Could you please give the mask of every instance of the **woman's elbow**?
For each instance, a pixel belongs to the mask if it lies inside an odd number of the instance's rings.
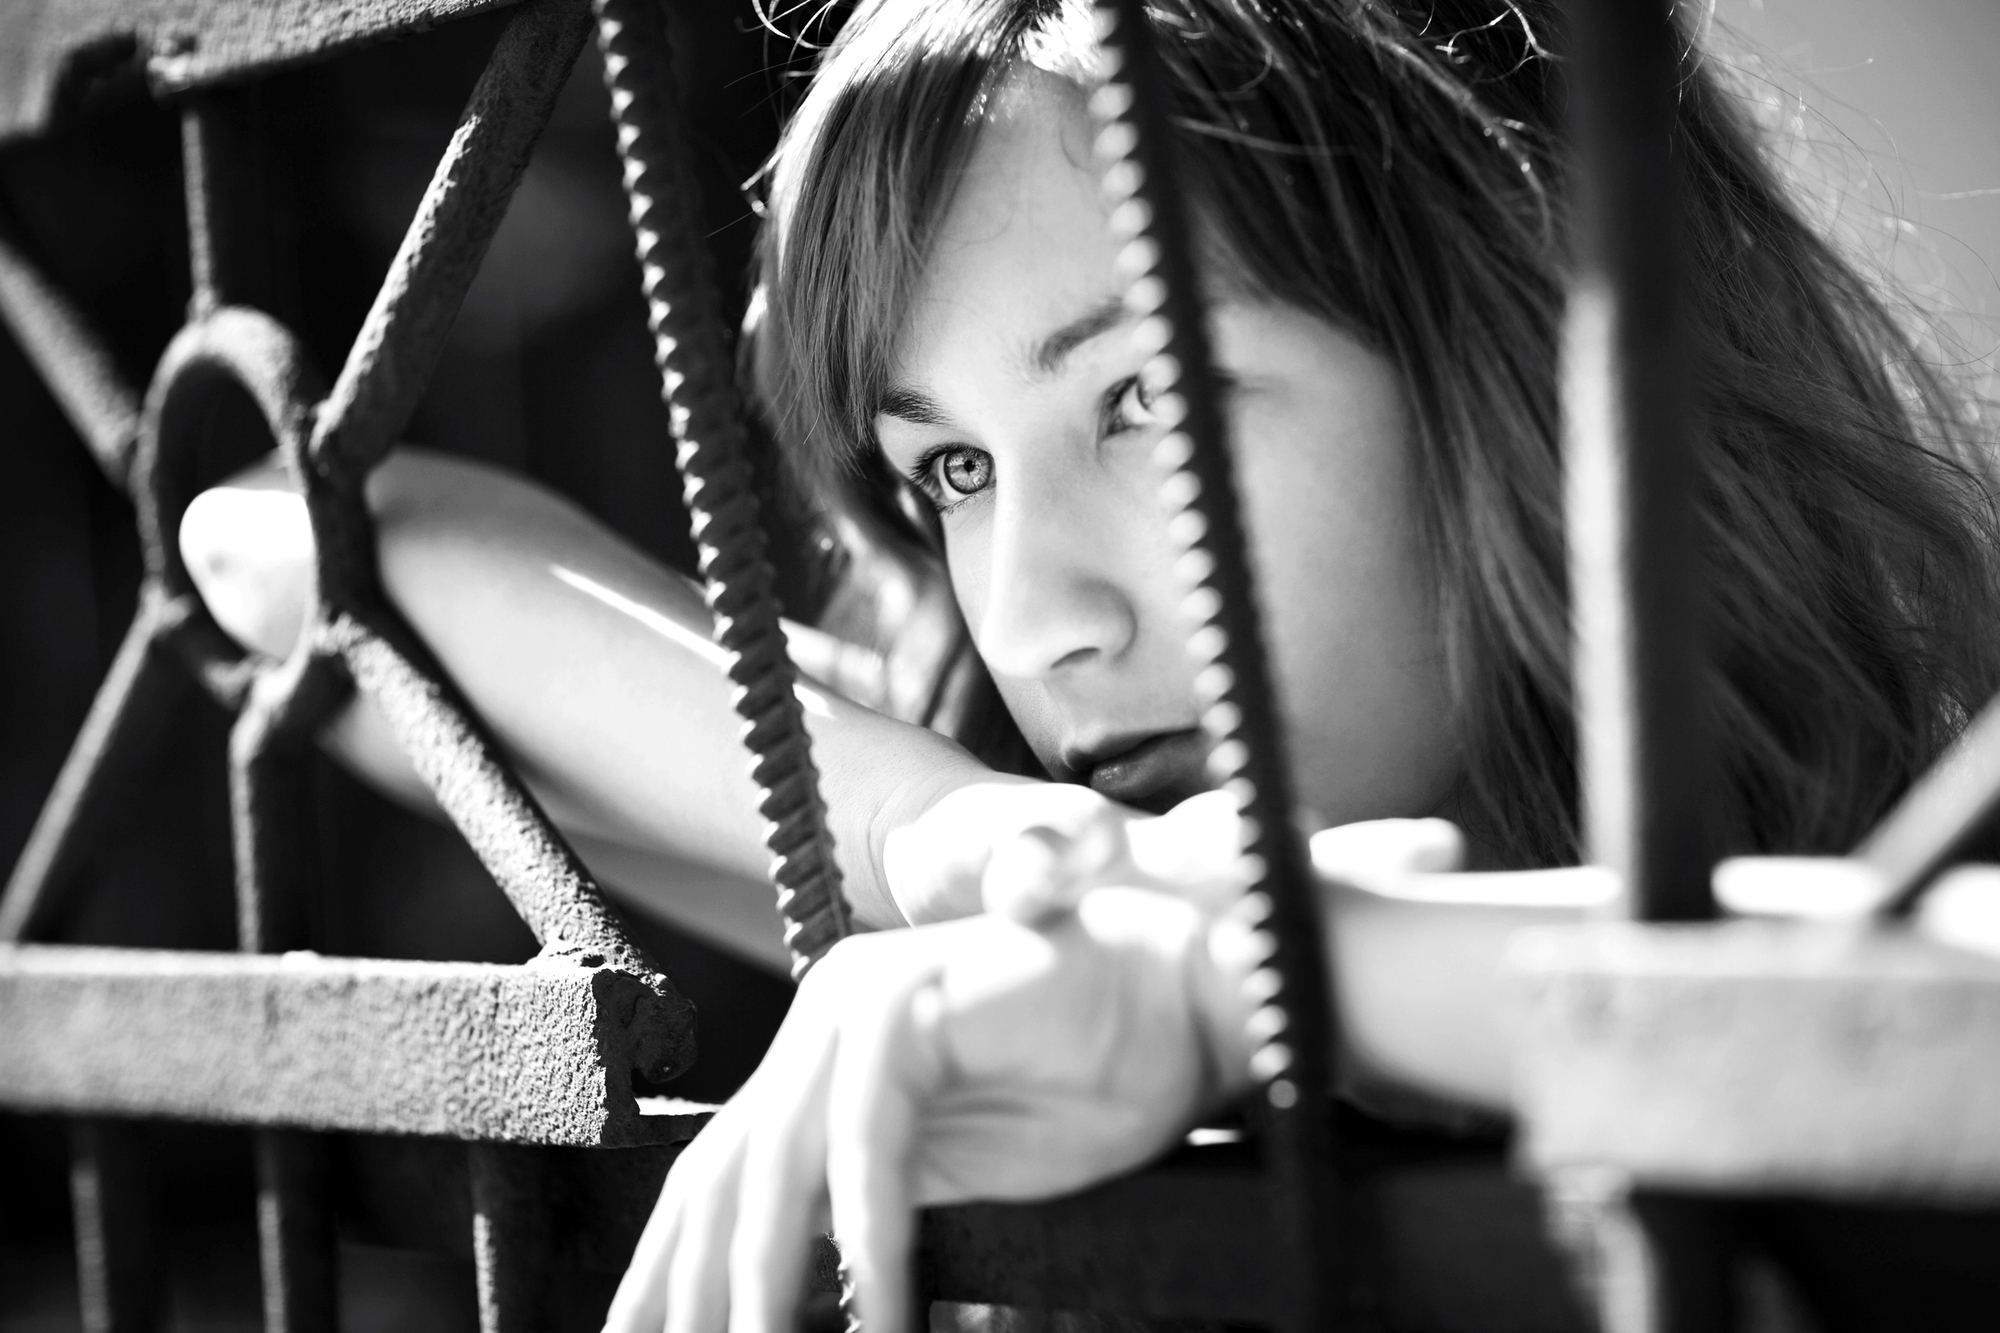
[[[275,657],[288,656],[303,627],[314,575],[315,547],[304,500],[293,492],[270,484],[261,476],[251,480],[234,480],[199,494],[183,513],[178,535],[179,551],[199,594],[217,623],[242,645]]]

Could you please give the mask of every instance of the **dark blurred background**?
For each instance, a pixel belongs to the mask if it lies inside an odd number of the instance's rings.
[[[589,48],[569,81],[405,438],[521,470],[570,497],[636,545],[684,571],[693,558],[647,333],[598,56]],[[507,14],[463,21],[270,78],[260,92],[278,220],[297,256],[279,309],[329,375],[339,367]],[[0,343],[0,835],[0,864],[12,865],[132,613],[139,569],[131,506],[105,482],[12,340]],[[183,318],[189,294],[178,116],[127,75],[68,87],[59,119],[46,136],[0,146],[0,223],[88,316],[139,387]],[[221,712],[190,698],[160,761],[122,808],[46,937],[66,942],[224,950],[236,947]],[[319,770],[319,949],[365,956],[519,962],[533,954],[534,940],[457,835],[385,801],[324,762]],[[740,187],[768,152],[809,50],[760,26],[750,4],[673,3],[679,73],[696,134],[709,241],[738,316],[754,220]],[[166,1227],[172,1326],[190,1329],[261,1328],[249,1144],[243,1132],[159,1124],[146,1129]],[[54,1120],[0,1115],[0,1331],[77,1329],[64,1129]],[[722,1100],[754,1066],[790,999],[789,983],[650,920],[634,930],[700,1010],[702,1059],[670,1092],[698,1100]],[[343,1324],[372,1331],[476,1328],[470,1265],[458,1260],[351,1243],[343,1247]]]

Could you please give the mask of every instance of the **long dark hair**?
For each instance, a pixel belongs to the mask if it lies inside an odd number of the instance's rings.
[[[1450,809],[1509,865],[1553,864],[1576,857],[1577,822],[1557,409],[1557,348],[1567,257],[1561,66],[1544,44],[1546,5],[1528,0],[1154,0],[1190,196],[1228,278],[1252,294],[1302,307],[1357,334],[1398,366],[1408,404],[1465,770]],[[1690,48],[1675,134],[1689,192],[1689,309],[1697,358],[1700,466],[1713,583],[1711,696],[1727,777],[1719,833],[1727,851],[1845,851],[1999,684],[1995,499],[1984,455],[1954,391],[1852,265],[1806,223],[1769,166],[1739,106]],[[871,429],[905,307],[978,132],[985,99],[1019,60],[1090,68],[1090,16],[1070,0],[882,0],[861,5],[829,49],[770,166],[752,365],[756,393],[797,470],[825,501],[891,526],[900,520]]]

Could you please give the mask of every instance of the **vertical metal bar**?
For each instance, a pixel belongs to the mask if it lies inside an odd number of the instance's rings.
[[[1152,356],[1142,372],[1155,391],[1158,413],[1174,426],[1156,451],[1171,534],[1182,551],[1176,570],[1189,590],[1182,610],[1193,628],[1189,648],[1200,664],[1196,690],[1210,744],[1209,775],[1238,799],[1247,908],[1262,917],[1272,957],[1255,982],[1264,1000],[1252,1023],[1258,1044],[1251,1064],[1263,1088],[1261,1127],[1286,1289],[1275,1303],[1280,1326],[1296,1333],[1319,1333],[1332,1313],[1328,1272],[1334,1219],[1329,1167],[1332,1012],[1315,884],[1296,820],[1292,783],[1235,484],[1228,432],[1213,368],[1187,210],[1177,190],[1168,94],[1143,0],[1101,0],[1097,12],[1109,79],[1093,98],[1111,227],[1118,240],[1128,308],[1141,319],[1137,336]]]
[[[136,1126],[120,1121],[82,1120],[73,1122],[71,1186],[83,1331],[87,1333],[148,1333],[159,1324],[159,1270],[146,1170]]]
[[[229,751],[232,831],[241,951],[280,952],[308,947],[313,797],[301,731],[335,702],[323,663],[316,668],[279,667],[259,673],[231,732]],[[182,110],[183,164],[193,290],[190,320],[208,319],[224,306],[271,307],[278,287],[269,201],[264,188],[255,87],[193,94]],[[321,1141],[294,1131],[259,1129],[255,1134],[259,1252],[267,1333],[333,1333],[336,1328],[336,1245],[326,1198]],[[184,452],[198,442],[183,434],[156,447]],[[178,505],[178,495],[150,494],[151,510]],[[178,474],[191,482],[191,459],[176,459]],[[147,470],[156,485],[166,474]],[[174,516],[155,511],[155,524]]]
[[[325,1142],[321,1136],[301,1132],[265,1129],[257,1131],[255,1148],[258,1185],[258,1231],[266,1333],[333,1333],[337,1328],[336,1239],[327,1197]]]
[[[1700,920],[1714,916],[1705,807],[1711,775],[1702,690],[1704,572],[1690,401],[1692,388],[1680,282],[1684,248],[1679,154],[1674,145],[1681,43],[1669,0],[1575,0],[1569,5],[1572,130],[1578,154],[1577,264],[1564,338],[1566,512],[1576,645],[1575,666],[1584,824],[1589,857],[1619,872],[1629,915],[1644,921]],[[1712,1333],[1732,1326],[1732,1275],[1725,1214],[1717,1203],[1629,1188],[1597,1222],[1599,1320],[1608,1333]]]
[[[747,436],[712,266],[698,215],[699,190],[689,163],[663,7],[655,0],[597,0],[598,28],[656,355],[679,449],[677,456],[718,644],[730,654],[729,673],[756,784],[795,976],[849,931],[848,913],[784,637],[747,452]]]
[[[199,319],[221,305],[241,304],[281,313],[288,286],[280,256],[282,241],[268,179],[273,165],[266,151],[260,84],[193,92],[182,103],[182,152],[192,290],[190,319]]]
[[[1710,774],[1701,683],[1703,570],[1690,411],[1691,382],[1681,306],[1680,156],[1672,149],[1680,44],[1668,0],[1578,0],[1570,6],[1573,127],[1578,159],[1578,262],[1565,333],[1566,506],[1574,612],[1583,808],[1589,857],[1621,872],[1631,914],[1642,920],[1703,919],[1714,915],[1704,808]]]
[[[474,1222],[474,1241],[481,1333],[538,1333],[553,1326],[549,1284],[552,1246],[546,1192],[547,1154],[539,1148],[475,1143],[468,1147]]]

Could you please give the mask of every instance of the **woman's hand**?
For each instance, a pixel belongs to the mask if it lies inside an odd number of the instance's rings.
[[[808,975],[772,1048],[754,1076],[685,1151],[666,1184],[607,1320],[612,1333],[711,1333],[790,1328],[814,1242],[830,1215],[869,1333],[904,1333],[917,1321],[907,1289],[916,1207],[974,1198],[1027,1199],[1068,1192],[1136,1166],[1166,1148],[1226,1085],[1202,1010],[1216,989],[1204,920],[1189,904],[1143,890],[1108,888],[1085,894],[1075,911],[1037,927],[996,915],[847,939]]]
[[[883,876],[906,919],[914,925],[949,920],[992,909],[1028,922],[1071,906],[1086,889],[1105,884],[1151,888],[1182,898],[1211,914],[1224,909],[1241,890],[1234,873],[1237,853],[1236,805],[1229,794],[1213,791],[1182,802],[1166,814],[1150,817],[1081,786],[995,776],[949,788],[927,800],[920,813],[883,834]]]

